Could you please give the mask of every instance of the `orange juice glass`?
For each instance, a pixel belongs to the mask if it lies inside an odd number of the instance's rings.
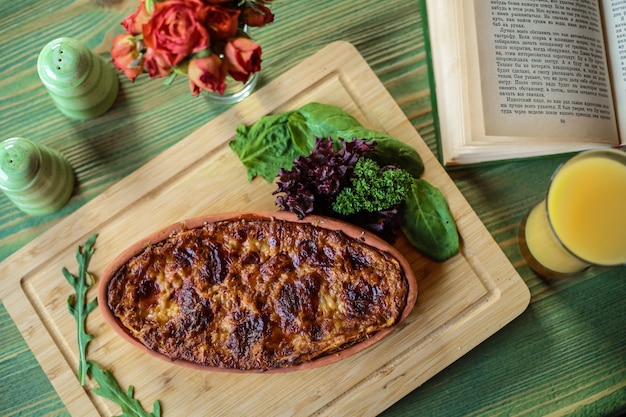
[[[581,152],[569,160],[556,170],[551,180],[546,198],[530,211],[520,226],[519,242],[521,251],[529,266],[541,275],[552,278],[571,277],[581,274],[589,267],[593,265],[613,267],[626,265],[626,152],[614,149],[606,149]]]

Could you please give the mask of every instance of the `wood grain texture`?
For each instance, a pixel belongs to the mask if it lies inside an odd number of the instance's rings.
[[[528,289],[438,162],[356,49],[346,42],[336,42],[329,45],[141,167],[0,264],[0,273],[19,277],[18,282],[0,285],[0,295],[68,409],[75,415],[88,410],[109,416],[117,411],[104,401],[87,396],[75,382],[76,356],[74,320],[66,313],[66,283],[61,279],[50,279],[65,265],[72,262],[73,248],[96,231],[100,242],[89,269],[96,278],[119,253],[146,233],[176,222],[206,214],[250,210],[275,210],[272,185],[259,178],[247,182],[244,167],[228,146],[238,124],[251,124],[265,114],[273,114],[318,101],[345,109],[367,127],[388,133],[416,148],[425,162],[424,178],[442,190],[455,217],[462,243],[461,253],[444,263],[435,263],[413,249],[404,238],[396,244],[418,277],[420,297],[412,314],[399,328],[369,349],[332,365],[305,371],[273,375],[205,373],[169,364],[147,356],[118,337],[99,315],[89,316],[88,325],[96,337],[90,344],[90,357],[114,373],[124,386],[132,382],[151,398],[159,398],[164,408],[188,416],[202,409],[212,415],[366,415],[379,413],[504,326],[525,309],[529,301]],[[245,402],[232,404],[233,391],[247,398]],[[212,401],[208,405],[202,394],[210,388]],[[51,250],[52,241],[59,247]]]
[[[0,7],[2,11],[0,25],[3,29],[3,56],[11,58],[0,62],[2,101],[0,126],[4,135],[27,137],[58,149],[70,159],[76,171],[78,183],[73,199],[61,212],[42,218],[33,219],[19,212],[4,196],[0,194],[0,259],[4,259],[13,252],[114,183],[224,111],[225,107],[211,104],[202,97],[192,97],[185,79],[180,78],[167,88],[161,81],[142,76],[134,84],[122,77],[121,92],[112,110],[103,116],[89,121],[79,122],[63,117],[53,104],[36,73],[36,57],[47,42],[59,36],[74,36],[96,52],[107,57],[113,35],[123,32],[119,22],[136,7],[136,0],[114,1],[35,2],[31,5],[1,0]],[[351,2],[321,1],[284,1],[275,2],[276,23],[250,33],[264,47],[263,68],[259,85],[263,86],[283,72],[332,41],[343,39],[355,45],[390,91],[406,95],[399,103],[414,125],[425,125],[423,134],[428,142],[432,123],[428,114],[429,105],[424,51],[418,10],[411,1],[398,1],[392,7],[378,1],[361,2],[357,8]],[[32,123],[32,114],[37,114],[37,123]]]
[[[626,313],[626,272],[623,268],[610,271],[596,270],[574,280],[545,280],[533,273],[523,262],[516,243],[517,226],[523,216],[543,195],[549,177],[563,158],[548,158],[540,160],[498,164],[454,171],[450,175],[532,291],[531,305],[524,314],[383,413],[390,416],[407,415],[533,415],[562,414],[604,416],[626,411],[626,334],[623,330]],[[69,156],[78,176],[78,184],[70,204],[58,214],[36,219],[22,214],[0,194],[0,260],[3,260],[111,186],[224,111],[188,94],[186,84],[180,80],[166,88],[158,80],[140,79],[133,84],[122,78],[122,91],[111,112],[96,120],[80,123],[64,118],[55,108],[37,78],[35,66],[37,54],[47,42],[61,35],[75,36],[106,57],[113,35],[122,32],[118,22],[135,8],[135,0],[28,0],[20,1],[0,0],[0,128],[3,138],[22,135],[57,148]],[[271,25],[253,33],[265,49],[261,87],[331,41],[346,40],[355,45],[431,149],[435,151],[435,132],[432,121],[423,34],[417,0],[365,0],[357,2],[329,0],[274,0],[273,9],[278,19]],[[68,415],[68,413],[9,317],[4,314],[0,336],[0,416]],[[141,387],[136,388],[139,399],[143,397]],[[0,275],[1,282],[13,278]]]

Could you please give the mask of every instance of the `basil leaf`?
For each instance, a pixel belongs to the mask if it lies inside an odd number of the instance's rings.
[[[386,136],[380,136],[370,138],[376,141],[376,152],[367,155],[382,166],[391,165],[398,165],[398,167],[410,173],[414,178],[418,178],[424,171],[424,165],[422,159],[413,147],[392,137]]]
[[[313,147],[316,137],[321,138],[326,138],[331,137],[335,140],[341,138],[348,141],[356,137],[358,139],[368,139],[364,137],[359,137],[354,133],[357,129],[362,128],[361,124],[353,117],[338,107],[313,102],[303,106],[294,114],[288,120],[290,133],[293,141],[303,154],[308,155]]]
[[[292,112],[281,113],[281,114],[264,116],[251,126],[237,125],[235,140],[229,142],[229,146],[237,155],[247,169],[247,177],[249,181],[257,176],[261,176],[268,182],[272,182],[280,168],[290,169],[294,160],[301,154],[290,139],[287,121]]]
[[[332,137],[336,142],[340,137],[347,141],[354,139],[362,139],[376,142],[376,152],[366,155],[382,166],[389,165],[396,165],[412,174],[416,178],[420,176],[424,169],[423,161],[415,149],[409,145],[386,134],[364,127],[352,116],[338,107],[314,102],[303,106],[288,119],[290,133],[293,141],[302,154],[308,155],[314,145],[315,137],[324,138]]]
[[[419,250],[436,261],[442,262],[454,256],[459,251],[459,239],[455,221],[450,211],[448,204],[440,190],[423,179],[415,179],[411,188],[411,193],[405,201],[404,217],[405,221],[401,228],[412,245]]]
[[[247,169],[248,180],[252,180],[255,176],[261,176],[268,182],[272,182],[280,168],[291,169],[295,157],[309,155],[315,144],[315,138],[332,138],[336,147],[340,146],[339,138],[346,140],[361,139],[376,142],[376,152],[366,155],[381,165],[397,165],[417,178],[424,170],[422,159],[414,148],[386,134],[365,128],[352,116],[338,107],[314,102],[303,105],[297,110],[262,117],[251,126],[239,125],[236,130],[236,139],[228,143]]]

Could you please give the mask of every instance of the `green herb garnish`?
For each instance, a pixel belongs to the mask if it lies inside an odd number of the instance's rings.
[[[98,235],[94,233],[86,242],[84,247],[78,246],[76,253],[76,259],[78,263],[78,276],[73,275],[64,266],[62,273],[75,290],[75,294],[69,296],[67,302],[70,313],[74,316],[77,326],[77,339],[79,351],[78,378],[81,385],[85,385],[86,377],[88,368],[87,364],[86,355],[87,346],[94,336],[85,332],[85,322],[88,314],[94,310],[97,306],[97,297],[87,303],[86,296],[87,291],[93,286],[94,280],[87,270],[91,257],[94,252],[93,246]]]
[[[357,162],[350,180],[351,185],[342,189],[337,196],[332,206],[333,210],[342,215],[352,215],[362,211],[373,212],[386,210],[404,201],[410,192],[413,178],[406,170],[391,168],[382,170],[376,162],[367,158],[360,158]]]
[[[121,387],[110,371],[101,369],[94,361],[88,361],[89,370],[94,379],[100,387],[93,389],[93,392],[102,397],[107,398],[120,406],[123,414],[119,417],[160,417],[160,403],[157,399],[153,405],[153,412],[149,413],[145,411],[138,400],[134,398],[134,388],[131,384],[125,392]]]
[[[438,262],[442,262],[454,256],[459,251],[459,238],[456,224],[445,198],[439,189],[423,179],[414,179],[411,190],[405,202],[404,219],[402,230],[413,246]]]
[[[285,139],[291,137],[288,122],[292,112],[279,113],[281,114],[263,116],[260,120],[250,126],[238,125],[236,129],[236,139],[228,143],[247,169],[247,177],[249,181],[258,176],[264,177],[266,181],[271,182],[281,168],[291,168],[294,159],[301,155],[299,151],[294,145],[293,141]]]
[[[419,178],[425,169],[422,159],[413,147],[384,133],[369,129],[360,124],[357,119],[338,107],[312,102],[294,110],[262,117],[250,126],[238,125],[235,139],[229,144],[247,170],[249,180],[261,175],[268,183],[277,179],[276,202],[280,210],[295,212],[300,219],[309,214],[318,214],[336,216],[369,230],[389,241],[395,240],[395,231],[399,225],[415,248],[438,261],[445,261],[458,252],[459,240],[455,222],[443,194],[435,187]],[[374,169],[371,161],[355,170],[356,164],[364,159],[372,160],[381,168]]]
[[[79,350],[78,378],[81,385],[85,385],[88,372],[99,386],[93,390],[96,394],[113,401],[121,407],[123,414],[119,417],[160,417],[160,403],[157,399],[153,405],[153,412],[149,413],[143,409],[139,401],[134,398],[134,389],[132,385],[125,391],[121,388],[111,372],[101,368],[93,361],[87,359],[87,346],[94,336],[86,332],[85,325],[87,317],[98,305],[97,297],[87,303],[86,293],[94,285],[94,278],[88,271],[89,262],[95,250],[94,245],[98,234],[94,234],[85,242],[84,246],[77,246],[76,257],[78,264],[78,276],[73,275],[64,267],[62,273],[75,290],[75,294],[69,296],[67,302],[70,313],[74,316],[77,326],[77,338]]]
[[[396,165],[417,177],[424,171],[423,161],[415,149],[409,145],[384,133],[369,129],[361,125],[358,120],[340,108],[330,105],[313,102],[304,105],[296,110],[264,116],[250,126],[241,125],[237,127],[235,140],[229,142],[229,146],[238,156],[243,165],[247,168],[248,180],[260,175],[270,184],[277,175],[280,168],[291,169],[295,157],[309,155],[315,146],[316,138],[333,138],[337,149],[340,145],[339,139],[349,140],[358,139],[376,142],[376,152],[365,155],[381,165]]]

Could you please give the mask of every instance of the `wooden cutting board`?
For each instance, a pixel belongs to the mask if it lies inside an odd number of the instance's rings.
[[[376,345],[346,360],[318,369],[281,374],[232,374],[190,370],[146,355],[119,338],[105,322],[97,309],[88,317],[87,330],[96,337],[89,346],[88,357],[113,372],[123,388],[134,384],[136,396],[149,411],[156,399],[161,400],[163,416],[375,415],[410,392],[514,319],[529,305],[530,291],[396,103],[355,48],[346,42],[335,42],[318,52],[160,155],[54,226],[0,265],[0,297],[72,416],[119,413],[117,406],[78,384],[76,331],[73,317],[67,312],[66,299],[73,291],[60,272],[64,266],[76,274],[75,249],[94,233],[99,234],[90,269],[96,280],[117,254],[137,240],[169,224],[203,214],[247,210],[275,210],[273,191],[275,187],[258,178],[248,183],[244,167],[228,146],[238,124],[251,124],[264,115],[292,109],[313,101],[339,106],[360,120],[367,127],[385,132],[416,147],[427,167],[423,177],[442,190],[456,219],[462,243],[460,253],[443,264],[428,260],[402,238],[395,246],[408,258],[418,278],[419,292],[416,308],[402,326]]]

